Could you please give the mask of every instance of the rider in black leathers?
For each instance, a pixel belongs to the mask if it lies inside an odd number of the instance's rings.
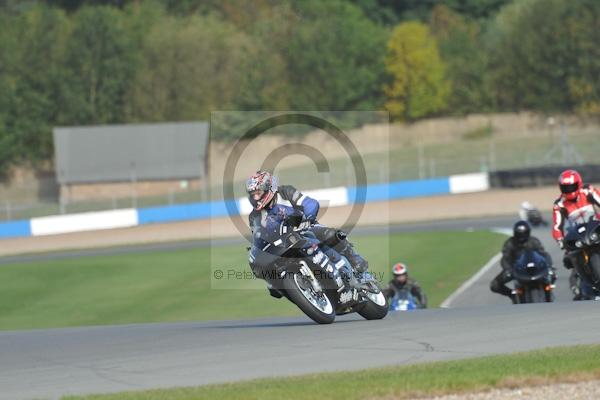
[[[503,247],[501,263],[502,271],[490,282],[490,289],[494,292],[511,298],[514,302],[516,299],[511,289],[505,285],[513,280],[512,273],[512,269],[519,256],[525,251],[535,251],[545,258],[548,263],[552,277],[553,284],[556,278],[555,270],[552,266],[552,260],[550,254],[546,252],[539,239],[531,235],[531,229],[529,225],[526,221],[518,221],[513,228],[513,236],[506,240]]]

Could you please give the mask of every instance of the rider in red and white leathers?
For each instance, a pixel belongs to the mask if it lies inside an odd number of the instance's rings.
[[[590,185],[583,185],[581,177],[577,171],[571,170],[562,172],[559,178],[559,185],[561,192],[561,196],[554,202],[552,235],[562,249],[564,246],[563,242],[564,238],[564,228],[567,221],[573,224],[578,224],[587,222],[591,216],[600,219],[600,214],[593,206],[600,207],[600,191]]]
[[[580,174],[574,170],[566,170],[559,175],[559,187],[561,191],[561,196],[554,202],[553,211],[553,215],[552,236],[557,242],[561,249],[564,249],[564,241],[565,225],[567,222],[572,225],[579,224],[587,222],[591,218],[600,219],[600,191],[590,185],[584,185]],[[571,269],[576,266],[574,264],[575,260],[570,257],[566,253],[563,263],[567,269]],[[579,295],[577,287],[571,287],[576,297]],[[572,286],[574,281],[574,275],[570,280]]]

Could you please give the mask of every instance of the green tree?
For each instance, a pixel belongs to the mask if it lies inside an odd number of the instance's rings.
[[[297,3],[298,22],[292,26],[286,48],[283,53],[286,61],[291,94],[290,105],[297,109],[354,110],[370,110],[379,108],[382,104],[382,87],[384,75],[384,66],[386,31],[371,21],[355,6],[342,1],[333,1],[323,2],[315,0]]]
[[[511,0],[350,0],[356,5],[360,7],[369,18],[376,22],[392,26],[397,24],[402,21],[417,20],[424,22],[428,20],[433,9],[440,6],[446,7],[459,14],[466,19],[483,19],[491,17],[503,6],[511,2]]]
[[[235,100],[235,107],[241,110],[286,110],[290,108],[290,102],[293,95],[290,85],[288,62],[287,58],[289,41],[293,30],[299,21],[299,17],[289,4],[285,2],[269,8],[264,1],[259,2],[248,1],[236,1],[237,4],[249,3],[238,11],[232,16],[233,7],[226,7],[227,12],[226,16],[235,21],[237,28],[244,31],[252,40],[252,46],[248,48],[248,55],[241,62],[239,68],[243,72],[238,93]]]
[[[14,160],[14,154],[11,150],[12,133],[9,129],[9,121],[11,113],[9,109],[14,91],[14,85],[16,77],[18,49],[16,37],[14,18],[12,20],[6,12],[0,10],[0,25],[2,28],[0,31],[0,176],[6,174],[8,167]]]
[[[487,55],[484,49],[481,31],[481,24],[473,20],[467,20],[461,15],[443,5],[434,8],[431,14],[430,27],[439,44],[440,54],[446,66],[446,76],[451,85],[448,101],[448,111],[454,114],[464,114],[489,110],[491,100],[485,88],[485,80],[487,64]]]
[[[5,130],[2,147],[15,162],[36,162],[48,159],[52,156],[53,149],[51,132],[53,124],[59,119],[64,109],[61,100],[61,94],[63,87],[64,56],[71,25],[63,11],[45,6],[35,6],[13,18],[11,23],[2,26],[14,35],[14,39],[18,45],[18,51],[12,54],[12,60],[9,74],[8,99],[7,109],[4,125]],[[5,54],[2,59],[7,59]]]
[[[445,108],[450,86],[445,79],[445,67],[440,57],[436,41],[425,24],[417,22],[409,22],[398,25],[393,31],[387,46],[386,68],[392,81],[384,88],[388,98],[386,106],[392,117],[397,119],[412,120],[439,112]]]
[[[506,7],[498,14],[488,35],[487,50],[489,57],[489,74],[491,89],[495,95],[496,107],[502,110],[514,110],[529,109],[545,111],[567,110],[572,107],[570,100],[565,94],[569,91],[567,85],[568,63],[564,62],[573,57],[560,50],[565,39],[561,37],[562,1],[552,0],[545,1],[532,0],[525,2],[516,2]]]
[[[567,47],[577,55],[572,61],[572,67],[569,71],[567,82],[570,98],[574,105],[574,111],[581,114],[588,115],[600,116],[600,49],[598,45],[600,41],[600,3],[593,0],[582,0],[575,2],[567,2],[562,27],[565,36],[568,40]]]
[[[78,10],[74,17],[74,26],[66,56],[67,89],[64,94],[65,101],[68,106],[68,113],[65,118],[65,123],[76,124],[95,124],[123,122],[125,114],[125,98],[133,80],[141,58],[138,47],[125,21],[125,14],[117,9],[103,6],[86,7]]]
[[[442,5],[451,9],[465,18],[470,18],[474,19],[487,18],[492,16],[500,10],[504,6],[513,0],[446,0],[442,2],[437,2],[437,6]]]
[[[241,68],[252,49],[252,42],[247,36],[239,32],[232,25],[211,16],[195,15],[185,19],[170,17],[162,18],[149,34],[143,49],[144,57],[143,64],[136,77],[128,97],[130,120],[153,121],[207,119],[211,110],[228,109],[233,106],[243,75],[247,72]]]
[[[569,1],[565,0],[532,0],[527,2],[516,2],[504,8],[496,18],[487,43],[490,60],[489,67],[490,85],[495,95],[497,107],[504,110],[575,111],[597,115],[600,104],[600,52],[597,45],[600,36],[598,25],[600,18],[600,3],[592,0]]]

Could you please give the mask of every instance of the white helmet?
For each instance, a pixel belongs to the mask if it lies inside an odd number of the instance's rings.
[[[408,269],[407,266],[403,263],[397,263],[393,265],[392,271],[394,276],[405,275],[409,274],[408,273]]]

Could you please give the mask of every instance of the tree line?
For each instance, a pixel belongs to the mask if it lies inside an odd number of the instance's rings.
[[[186,0],[144,1],[122,0],[105,1],[83,0],[27,1],[5,0],[0,6],[0,171],[22,163],[36,164],[51,159],[53,151],[51,130],[55,126],[193,120],[208,120],[211,110],[389,110],[393,119],[410,121],[431,116],[510,111],[570,112],[600,116],[600,16],[600,2],[593,0],[302,0]]]

